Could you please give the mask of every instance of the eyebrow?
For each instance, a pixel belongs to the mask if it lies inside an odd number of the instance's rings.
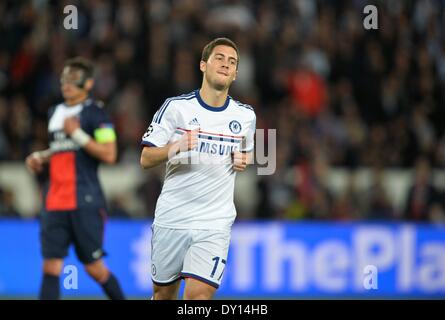
[[[219,55],[220,56],[225,57],[226,55],[222,53],[215,53],[215,56]],[[237,59],[235,57],[231,56],[228,57],[230,61],[230,59],[231,59],[235,61],[237,61]]]

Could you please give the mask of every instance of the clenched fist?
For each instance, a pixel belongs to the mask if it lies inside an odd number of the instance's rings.
[[[65,119],[63,128],[65,133],[69,135],[70,135],[78,128],[80,128],[80,121],[78,117],[69,117]]]
[[[183,152],[191,150],[197,147],[198,145],[198,139],[199,129],[194,129],[196,130],[187,131],[178,141],[178,146],[179,152]]]
[[[248,153],[238,152],[239,151],[234,151],[233,153],[232,151],[233,167],[234,171],[241,172],[245,170],[247,166],[248,162]]]

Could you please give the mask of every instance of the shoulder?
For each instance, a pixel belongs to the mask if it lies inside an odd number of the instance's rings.
[[[91,99],[87,99],[83,104],[84,108],[83,106],[82,115],[87,119],[88,119],[94,123],[99,122],[107,122],[105,123],[111,122],[110,116],[106,110],[105,104],[102,101],[98,100]]]
[[[243,103],[239,101],[232,98],[231,97],[232,104],[234,107],[235,108],[241,112],[248,118],[252,120],[254,120],[256,117],[254,108],[251,105]]]
[[[83,102],[84,108],[84,110],[95,112],[105,112],[105,105],[103,101],[91,99],[89,98]]]
[[[165,116],[163,115],[174,112],[179,109],[186,104],[185,102],[192,100],[196,98],[195,91],[192,91],[192,92],[184,94],[178,96],[174,96],[167,98],[158,110],[154,118],[154,119],[156,123],[160,123],[161,119]]]
[[[61,104],[56,104],[58,105],[54,105],[49,108],[48,111],[47,116],[48,114],[48,118],[51,118],[54,114],[56,110]]]
[[[254,108],[250,105],[246,104],[232,98],[230,99],[233,101],[233,105],[235,105],[235,107],[239,108],[244,111],[249,112],[255,113]]]
[[[163,106],[170,105],[182,105],[180,104],[184,101],[191,100],[195,98],[196,98],[195,91],[191,91],[193,92],[186,93],[178,96],[173,96],[168,98],[164,101]]]
[[[106,108],[104,102],[97,100],[92,99],[88,99],[83,102],[83,108],[82,113],[89,116],[93,117],[98,116],[103,116],[108,114],[106,110]]]

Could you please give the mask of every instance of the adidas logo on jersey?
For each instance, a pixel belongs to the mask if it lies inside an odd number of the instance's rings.
[[[197,126],[201,126],[200,125],[197,119],[195,118],[193,118],[189,123],[189,125]]]

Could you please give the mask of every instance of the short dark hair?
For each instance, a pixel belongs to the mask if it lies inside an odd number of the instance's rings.
[[[231,40],[227,38],[223,37],[219,38],[217,38],[208,43],[204,48],[202,52],[202,55],[201,60],[205,62],[207,62],[209,58],[215,47],[219,45],[223,45],[231,47],[236,51],[237,55],[237,66],[238,68],[239,60],[239,51],[237,45]]]
[[[65,62],[64,67],[68,67],[77,69],[83,71],[83,78],[86,79],[93,78],[94,69],[93,64],[91,61],[85,58],[81,57],[75,57],[70,59],[69,59]]]

